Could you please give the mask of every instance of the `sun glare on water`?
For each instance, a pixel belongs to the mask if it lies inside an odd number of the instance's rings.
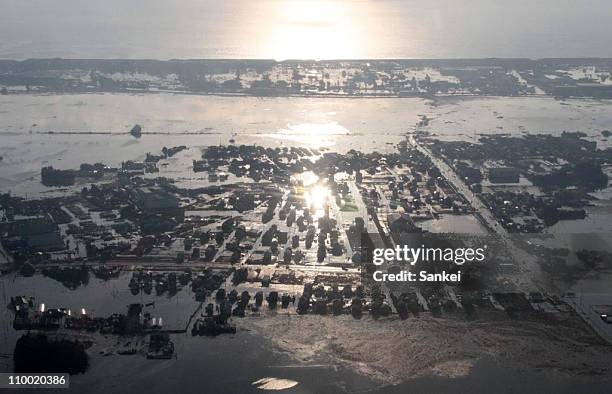
[[[329,202],[330,192],[329,188],[319,184],[305,190],[304,195],[306,205],[311,211],[314,217],[319,217],[324,215],[324,211],[326,206]]]
[[[325,147],[329,148],[337,143],[337,137],[350,134],[349,130],[342,126],[336,122],[328,122],[326,123],[307,123],[291,124],[286,127],[281,129],[275,134],[270,136],[275,138],[299,143],[299,144],[314,148]]]
[[[294,185],[296,188],[296,194],[302,194],[304,201],[304,208],[308,208],[315,220],[325,215],[326,208],[328,208],[332,197],[331,191],[324,180],[321,180],[317,175],[310,171],[307,171],[296,176],[293,180]]]
[[[278,60],[295,59],[336,59],[359,58],[363,57],[361,45],[362,39],[356,18],[350,3],[346,1],[312,0],[275,1],[270,17],[270,28],[263,44],[263,53]]]

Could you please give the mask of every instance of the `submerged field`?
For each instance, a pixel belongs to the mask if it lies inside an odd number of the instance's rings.
[[[424,129],[441,139],[476,139],[482,134],[561,133],[565,131],[582,131],[604,148],[608,146],[608,141],[601,134],[612,123],[612,103],[607,101],[585,100],[558,101],[551,98],[441,98],[434,102],[418,98],[268,98],[203,96],[172,94],[87,94],[83,95],[14,95],[0,97],[0,134],[4,143],[0,146],[0,189],[24,194],[23,182],[39,176],[41,166],[52,165],[57,168],[76,168],[82,163],[102,162],[108,165],[119,165],[123,160],[143,158],[147,152],[159,151],[163,146],[184,144],[191,147],[225,144],[232,140],[237,144],[256,144],[266,146],[301,146],[343,152],[353,149],[363,151],[391,151],[407,132],[414,131],[421,115],[432,119]],[[136,123],[143,126],[143,137],[137,140],[127,133]]]

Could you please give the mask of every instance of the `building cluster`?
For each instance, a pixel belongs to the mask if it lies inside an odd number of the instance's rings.
[[[518,96],[549,94],[556,97],[583,97],[612,98],[612,65],[609,59],[554,59],[538,60],[514,59],[380,60],[299,61],[293,60],[278,62],[270,60],[175,60],[163,61],[119,60],[32,59],[24,61],[0,61],[0,95],[34,92],[67,92],[74,93],[138,91],[143,92],[169,92],[219,94],[237,94],[261,96],[282,96],[291,95],[421,97],[457,95]],[[135,127],[132,132],[135,137],[140,137],[142,129]]]
[[[598,149],[596,142],[590,140],[581,132],[565,132],[559,136],[542,134],[513,137],[502,135],[481,137],[478,144],[462,141],[436,141],[428,146],[456,171],[487,206],[501,225],[511,232],[534,233],[540,232],[562,220],[584,219],[592,199],[590,193],[608,187],[608,177],[604,169],[612,163],[612,149]]]

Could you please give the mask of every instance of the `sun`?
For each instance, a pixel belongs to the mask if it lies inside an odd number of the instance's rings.
[[[361,46],[362,39],[355,16],[351,8],[350,2],[342,1],[316,0],[296,0],[292,1],[280,1],[276,3],[270,16],[271,28],[267,34],[262,45],[264,54],[277,60],[296,59],[339,59],[360,58],[364,56]]]

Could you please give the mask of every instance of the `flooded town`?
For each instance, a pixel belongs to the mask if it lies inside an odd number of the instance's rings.
[[[5,62],[2,67],[2,104],[7,108],[2,139],[9,143],[0,149],[3,191],[0,200],[2,278],[3,370],[71,372],[75,386],[84,389],[103,376],[111,358],[119,368],[126,368],[144,381],[151,379],[142,368],[170,368],[214,347],[237,350],[234,336],[250,344],[243,347],[314,371],[329,390],[339,379],[353,382],[348,391],[392,387],[431,376],[456,379],[469,376],[494,359],[517,374],[536,369],[557,379],[585,379],[587,387],[596,387],[611,377],[612,294],[588,290],[592,283],[611,288],[610,229],[589,224],[611,205],[608,184],[612,156],[606,142],[612,133],[594,124],[586,129],[529,130],[521,124],[514,130],[478,128],[482,115],[506,123],[504,111],[517,111],[513,96],[533,97],[556,111],[572,111],[583,105],[604,106],[608,76],[600,65],[585,67],[566,61],[572,68],[535,62],[471,65],[460,75],[457,60],[410,67],[400,62],[312,64],[213,62],[181,66],[171,63],[60,61],[42,62]],[[102,109],[91,110],[124,123],[112,131],[103,130],[104,118],[86,121],[91,130],[46,128],[45,121],[11,116],[12,100],[31,100],[32,105],[58,94],[76,101],[85,113],[93,100],[146,100],[155,88],[156,94],[213,93],[206,103],[225,100],[224,94],[242,94],[246,113],[254,106],[278,105],[260,96],[316,95],[285,100],[337,100],[337,96],[374,96],[413,111],[379,138],[375,118],[361,122],[362,134],[331,122],[290,126],[292,133],[255,123],[261,133],[220,129],[201,123],[199,131],[162,131],[160,121],[125,123],[127,116]],[[372,263],[371,249],[407,246],[485,250],[485,260],[458,265],[444,261],[392,261],[378,268]],[[469,96],[446,104],[435,95],[497,96],[481,98],[481,104],[499,106],[467,120],[469,132],[451,134],[445,115],[452,106],[471,104]],[[381,268],[385,278],[404,272],[459,275],[458,281],[379,281],[374,273]],[[253,389],[288,389],[306,384],[284,368],[288,378],[265,377],[244,384]],[[579,68],[593,86],[588,88],[573,77]],[[352,103],[345,98],[333,103],[339,111]],[[158,77],[168,68],[177,69],[175,76]],[[57,352],[68,355],[59,363],[51,360]],[[70,142],[72,137],[92,139],[84,144]],[[266,350],[253,350],[253,341]]]
[[[25,392],[64,391],[75,394],[256,393],[382,393],[609,394],[612,386],[612,91],[612,2],[604,0],[558,1],[350,0],[190,0],[0,1],[0,389]]]

